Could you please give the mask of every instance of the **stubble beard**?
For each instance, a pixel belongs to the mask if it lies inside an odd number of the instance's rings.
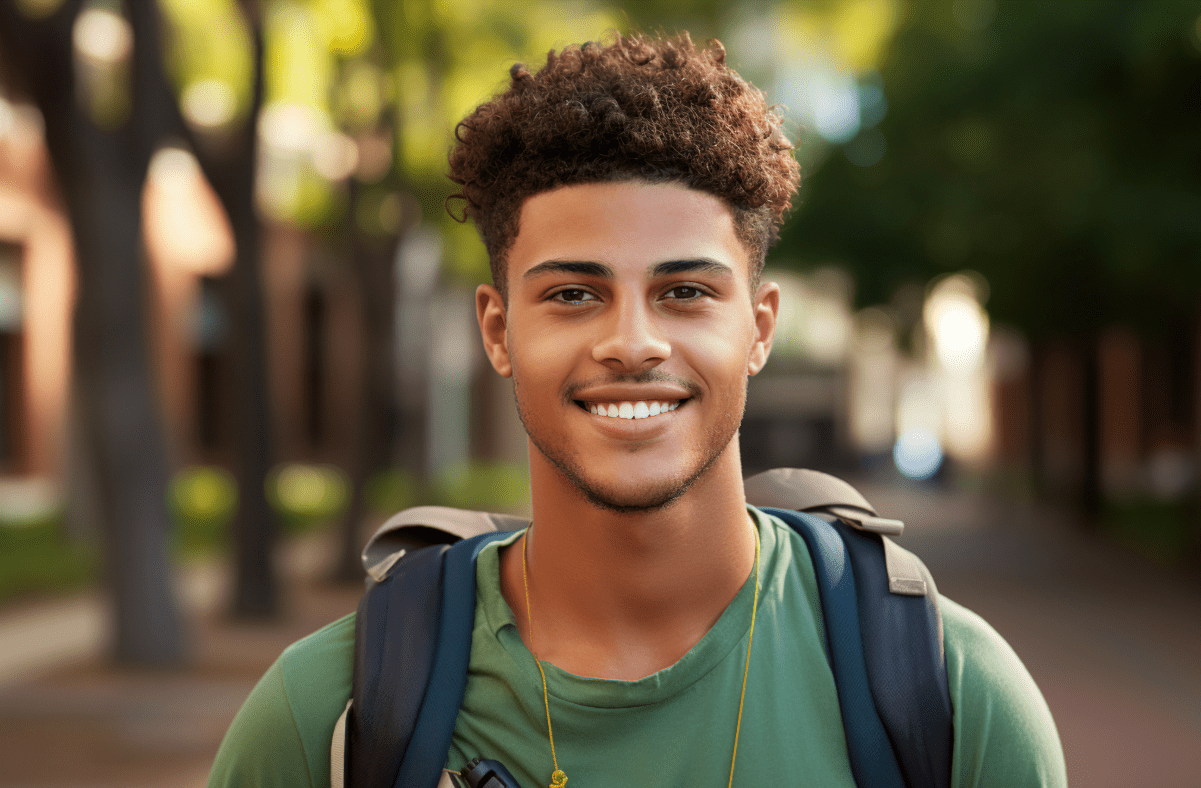
[[[554,439],[555,435],[547,435],[531,427],[535,425],[523,405],[519,381],[514,374],[514,392],[518,415],[532,444],[580,493],[589,503],[600,509],[620,514],[650,513],[668,507],[683,496],[693,485],[707,473],[727,449],[737,433],[742,420],[746,397],[745,381],[737,407],[721,410],[721,417],[707,434],[707,440],[701,452],[701,461],[689,472],[685,472],[674,478],[661,480],[655,485],[636,492],[615,489],[590,479],[578,459],[578,454]]]

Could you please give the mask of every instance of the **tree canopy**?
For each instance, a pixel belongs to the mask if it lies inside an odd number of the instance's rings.
[[[803,185],[801,201],[779,247],[784,256],[813,263],[842,262],[857,276],[860,303],[886,302],[900,285],[965,268],[984,274],[991,289],[990,313],[1035,334],[1087,332],[1116,321],[1153,329],[1196,307],[1201,275],[1201,123],[1201,3],[1180,1],[1153,3],[967,3],[915,4],[878,69],[887,111],[878,123],[865,122],[856,137],[835,148]]]

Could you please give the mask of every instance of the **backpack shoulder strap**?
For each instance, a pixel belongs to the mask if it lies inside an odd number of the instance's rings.
[[[432,545],[450,544],[485,533],[516,531],[528,526],[528,520],[510,515],[458,509],[444,506],[419,506],[403,510],[389,518],[366,543],[361,556],[364,567],[371,580],[376,582],[389,573],[393,565],[409,551]]]
[[[412,732],[424,691],[431,672],[440,617],[443,564],[448,547],[441,545],[411,551],[362,596],[355,623],[355,643],[351,703],[346,722],[345,773],[348,785],[358,788],[391,788]],[[397,672],[403,672],[405,681],[396,680]]]
[[[908,786],[912,788],[949,788],[952,756],[952,716],[942,644],[942,629],[933,580],[920,560],[882,535],[808,514],[780,509],[764,509],[796,530],[805,541],[814,564],[825,624],[827,654],[835,677],[853,775],[859,786]]]
[[[442,590],[442,614],[431,673],[412,734],[395,785],[418,788],[435,788],[442,773],[458,714],[466,689],[476,597],[475,574],[476,559],[485,545],[511,535],[506,532],[483,534],[457,543],[446,552]]]
[[[813,515],[780,509],[763,509],[768,513],[781,519],[801,535],[809,549],[814,564],[825,625],[827,653],[836,684],[852,773],[859,788],[905,788],[905,782],[882,721],[875,707],[867,673],[864,643],[861,639],[856,582],[849,555],[840,535],[829,523]]]
[[[910,787],[951,788],[953,750],[953,716],[945,658],[942,622],[934,580],[921,560],[885,536],[862,531],[837,520],[831,524],[841,535],[855,575],[860,627],[869,682],[876,707]],[[893,575],[898,569],[919,574],[910,579]]]
[[[436,788],[465,688],[475,601],[475,560],[484,545],[508,534],[492,532],[466,539],[450,547],[440,544],[405,552],[377,577],[360,602],[355,626],[355,655],[351,703],[346,714],[344,772],[348,785],[357,788],[390,788],[395,785]],[[335,752],[340,742],[336,731],[330,753]],[[331,754],[331,779],[338,778]]]
[[[842,479],[819,471],[796,468],[775,468],[745,479],[744,486],[747,500],[757,506],[765,506],[804,512],[824,512],[837,516],[858,529],[891,535],[901,535],[904,526],[901,521],[880,517],[875,509],[859,491]]]

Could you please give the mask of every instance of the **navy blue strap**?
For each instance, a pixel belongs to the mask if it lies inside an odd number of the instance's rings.
[[[475,606],[475,563],[479,553],[487,543],[508,537],[510,533],[486,533],[458,542],[446,551],[443,565],[441,614],[431,673],[412,734],[395,782],[396,788],[436,788],[450,747],[455,723],[466,689]]]
[[[935,588],[928,577],[925,597],[891,593],[881,537],[836,521],[831,525],[842,537],[855,574],[861,632],[869,682],[876,707],[910,787],[950,788],[953,751],[953,716],[944,654],[939,634],[941,628]]]
[[[905,788],[906,784],[891,744],[872,697],[860,628],[856,580],[843,539],[831,524],[813,515],[778,509],[767,508],[762,510],[784,521],[802,536],[811,554],[818,583],[826,630],[827,652],[836,683],[852,774],[859,788]]]
[[[356,646],[353,673],[353,705],[348,716],[345,774],[346,785],[356,788],[388,788],[393,785],[408,741],[412,736],[422,698],[431,673],[442,592],[443,563],[448,547],[440,545],[410,552],[394,567],[389,575],[365,593],[359,604],[355,625]]]

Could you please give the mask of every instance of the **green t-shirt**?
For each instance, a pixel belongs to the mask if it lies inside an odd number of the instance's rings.
[[[557,755],[574,788],[641,788],[695,786],[718,788],[728,783],[754,591],[753,575],[710,631],[677,664],[635,682],[582,678],[545,664]],[[853,788],[835,686],[823,648],[823,628],[814,573],[804,541],[783,523],[752,508],[761,537],[761,587],[734,779],[736,785],[806,784],[826,788]],[[954,787],[1066,786],[1065,766],[1058,736],[1042,696],[1017,656],[984,620],[944,597],[941,601],[950,689],[955,714]],[[328,786],[331,731],[350,694],[355,619],[351,614],[289,647],[256,686],[227,733],[210,774],[209,786]],[[525,788],[547,786],[552,766],[540,675],[513,622],[513,615],[499,591],[499,548],[509,540],[486,547],[477,563],[477,599],[467,688],[446,765],[457,770],[474,756],[502,761]]]

